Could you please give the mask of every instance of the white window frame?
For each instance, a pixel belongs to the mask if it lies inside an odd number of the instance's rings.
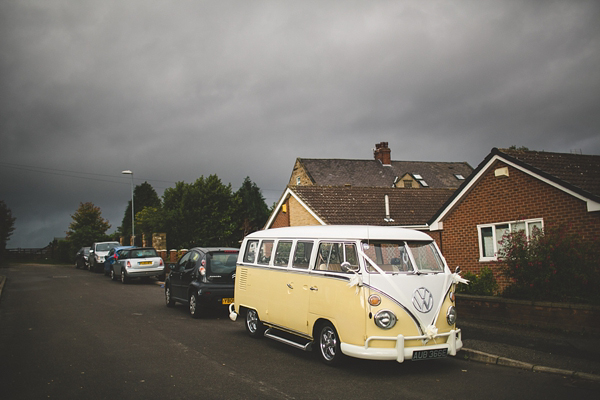
[[[530,224],[541,223],[542,231],[544,228],[544,223],[543,218],[535,218],[533,219],[519,220],[477,225],[478,235],[479,261],[482,262],[489,262],[498,260],[497,256],[499,248],[499,242],[502,238],[498,238],[496,233],[497,231],[496,226],[507,225],[510,232],[513,232],[513,225],[525,223],[525,234],[529,240]],[[492,232],[492,240],[494,255],[492,256],[484,256],[484,248],[482,240],[483,238],[481,231],[486,228],[491,228]]]

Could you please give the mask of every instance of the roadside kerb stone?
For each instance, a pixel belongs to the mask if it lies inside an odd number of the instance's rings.
[[[490,354],[476,350],[463,348],[462,351],[466,353],[466,358],[467,360],[480,362],[492,364],[497,364],[498,356]]]
[[[516,360],[503,357],[498,357],[497,364],[499,365],[522,369],[532,371],[536,367],[532,364]]]
[[[580,372],[574,372],[573,377],[580,379],[584,379],[593,381],[600,382],[600,375],[593,374]]]
[[[0,275],[0,301],[1,299],[1,298],[3,287],[6,281],[6,277],[2,275]]]
[[[541,372],[550,373],[567,376],[571,377],[574,376],[575,372],[573,371],[566,370],[562,369],[554,368],[542,366],[534,366],[533,369],[534,372]]]
[[[491,354],[472,349],[462,348],[461,351],[465,353],[464,357],[466,360],[515,368],[518,368],[535,372],[550,373],[570,377],[600,382],[600,375],[573,371],[536,365]]]

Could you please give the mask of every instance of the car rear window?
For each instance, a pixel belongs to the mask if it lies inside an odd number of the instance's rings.
[[[211,272],[215,274],[225,274],[230,273],[235,270],[238,253],[238,251],[229,251],[225,252],[215,252],[209,253],[208,262],[209,267]]]
[[[130,251],[130,258],[141,258],[158,257],[156,250],[152,248],[153,249],[134,249]]]

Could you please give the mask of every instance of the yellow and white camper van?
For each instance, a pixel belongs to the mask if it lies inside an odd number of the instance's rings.
[[[306,226],[273,229],[255,232],[244,239],[237,261],[234,302],[230,309],[233,321],[238,315],[244,315],[247,332],[253,337],[265,336],[308,351],[315,345],[319,355],[326,364],[337,364],[343,355],[373,360],[425,360],[454,355],[462,348],[461,331],[456,328],[455,287],[462,280],[457,272],[452,274],[433,239],[422,232],[392,227],[353,226]]]

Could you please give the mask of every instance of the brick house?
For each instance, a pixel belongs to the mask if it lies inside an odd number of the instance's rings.
[[[271,228],[287,226],[361,224],[411,227],[415,229],[428,230],[427,222],[472,172],[473,168],[467,162],[439,162],[395,161],[391,160],[391,152],[387,142],[380,142],[373,151],[374,158],[370,160],[324,159],[311,159],[297,158],[288,185],[264,228]]]
[[[564,224],[580,234],[583,239],[599,238],[600,225],[600,156],[500,149],[494,148],[491,152],[428,222],[431,234],[437,241],[450,267],[460,266],[462,270],[477,274],[486,266],[492,269],[501,287],[507,284],[505,278],[500,274],[496,256],[500,239],[505,232],[524,229],[528,236],[534,229]]]

